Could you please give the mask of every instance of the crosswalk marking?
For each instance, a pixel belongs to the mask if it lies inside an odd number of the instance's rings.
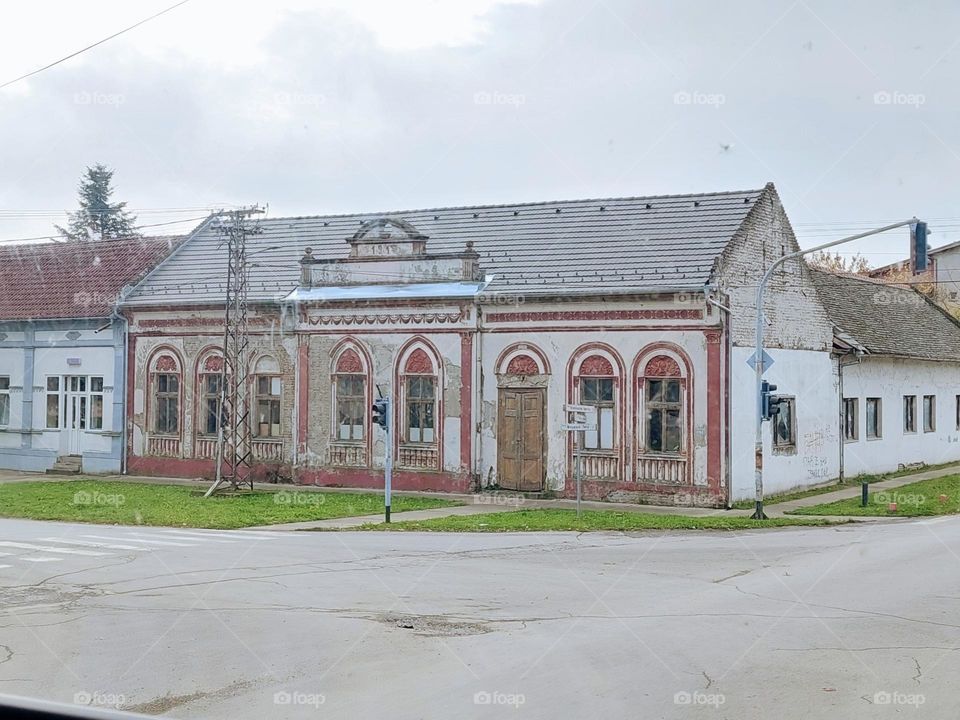
[[[48,542],[52,542],[107,549],[128,550],[149,550],[152,548],[130,545],[116,544],[95,542],[64,538],[46,537],[48,538],[41,538],[42,541]]]
[[[13,567],[10,565],[0,565],[0,569],[5,569]]]
[[[148,544],[183,547],[197,547],[192,543],[188,543],[147,539],[131,535],[123,535],[122,539],[132,542],[136,542]],[[114,540],[115,538],[105,536],[91,535],[84,535],[81,537],[105,540]]]
[[[90,550],[84,550],[36,545],[28,543],[15,542],[9,541],[0,541],[0,546],[20,549],[33,550],[41,552],[49,552],[101,557],[110,555],[107,553]]]
[[[257,539],[272,540],[277,539],[276,534],[266,535],[262,535],[258,533],[239,531],[235,533],[192,531],[175,529],[168,532],[171,534],[189,536],[192,538],[202,538],[217,537],[228,538],[232,540],[242,540]]]
[[[61,561],[63,558],[53,557],[39,557],[35,558],[29,557],[22,557],[18,559],[28,562],[40,563],[41,562],[52,562]]]

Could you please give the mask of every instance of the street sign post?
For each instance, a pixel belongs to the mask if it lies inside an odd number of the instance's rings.
[[[578,520],[581,515],[582,473],[581,450],[584,443],[584,432],[597,430],[597,411],[596,406],[575,404],[565,404],[564,409],[568,415],[574,415],[573,421],[568,421],[561,424],[561,428],[566,431],[575,433],[573,438],[574,446],[574,475],[576,486],[577,516]]]

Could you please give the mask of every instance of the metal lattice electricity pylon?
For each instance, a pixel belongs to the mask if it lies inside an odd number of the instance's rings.
[[[264,212],[258,206],[249,208],[220,212],[212,223],[221,236],[221,247],[225,247],[228,259],[226,285],[223,349],[223,361],[220,383],[220,412],[216,458],[216,479],[206,493],[207,498],[223,486],[228,485],[234,490],[245,488],[252,489],[251,464],[251,437],[250,402],[247,384],[249,372],[248,297],[249,270],[247,248],[247,236],[261,232],[258,224],[247,224],[248,217]]]

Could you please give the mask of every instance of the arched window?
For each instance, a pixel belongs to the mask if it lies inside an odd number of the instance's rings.
[[[335,429],[335,441],[345,443],[364,443],[366,435],[368,403],[367,398],[367,372],[366,363],[357,349],[347,346],[336,358],[334,368],[334,396],[336,424]]]
[[[199,435],[214,436],[218,434],[222,418],[221,403],[223,392],[223,376],[224,360],[219,351],[211,351],[202,356],[198,364],[198,379],[199,401],[198,415],[199,419],[197,430]]]
[[[615,447],[617,407],[617,375],[610,360],[602,355],[596,354],[588,356],[580,365],[578,376],[579,403],[596,407],[596,429],[584,431],[584,449],[591,450],[613,451]]]
[[[153,393],[150,426],[153,433],[159,435],[178,436],[180,431],[181,385],[182,376],[180,363],[176,355],[165,350],[160,350],[153,358],[150,365],[150,385]]]
[[[653,356],[647,361],[643,370],[643,381],[644,419],[645,429],[643,441],[645,452],[663,454],[680,454],[684,452],[685,396],[685,383],[679,363],[673,358],[664,354]]]
[[[261,356],[254,365],[253,382],[254,400],[252,418],[253,422],[252,433],[254,437],[262,438],[279,437],[281,433],[281,409],[282,387],[281,371],[277,360],[271,356]]]
[[[408,355],[403,368],[403,393],[404,397],[403,418],[403,438],[405,442],[434,445],[437,441],[437,398],[438,390],[436,373],[433,362],[425,350],[417,347]]]
[[[595,412],[587,414],[586,418],[593,428],[582,432],[581,470],[584,477],[618,481],[623,475],[623,370],[622,360],[612,347],[601,343],[592,343],[581,348],[574,354],[568,367],[570,375],[568,402],[595,407]],[[574,440],[571,435],[567,450],[572,454]],[[572,477],[573,458],[570,453],[568,466]]]

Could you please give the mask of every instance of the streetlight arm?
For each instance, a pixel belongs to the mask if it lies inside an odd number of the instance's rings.
[[[914,218],[860,233],[809,248],[787,254],[775,261],[766,271],[759,282],[756,293],[755,363],[756,391],[755,465],[755,496],[756,508],[753,517],[757,519],[765,519],[763,508],[763,463],[762,430],[763,415],[762,410],[762,376],[764,371],[763,328],[764,317],[763,308],[763,296],[766,285],[775,270],[787,261],[810,253],[819,251],[901,227],[918,223],[918,218]]]

